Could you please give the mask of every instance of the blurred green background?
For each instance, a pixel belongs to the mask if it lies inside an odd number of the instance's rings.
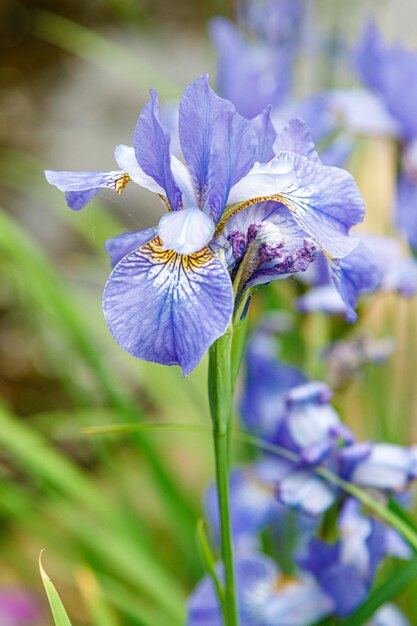
[[[68,210],[63,195],[45,183],[43,169],[113,169],[113,146],[130,142],[136,119],[152,85],[165,101],[175,101],[185,85],[202,72],[209,71],[215,85],[215,54],[207,35],[207,21],[217,13],[232,17],[235,2],[176,0],[175,4],[166,0],[25,1],[2,0],[0,7],[0,531],[1,552],[0,587],[15,585],[34,590],[45,607],[37,563],[39,552],[45,547],[44,565],[58,587],[74,625],[93,624],[100,626],[161,626],[182,624],[185,598],[203,572],[194,535],[204,489],[213,473],[209,432],[147,431],[98,437],[82,432],[85,427],[128,422],[179,422],[208,427],[209,419],[205,385],[206,363],[185,380],[178,370],[135,361],[116,346],[106,329],[101,310],[101,293],[110,269],[102,245],[107,237],[155,224],[162,212],[150,194],[136,187],[116,198],[109,190],[77,215]],[[363,309],[360,323],[352,330],[319,314],[296,315],[290,306],[300,288],[293,280],[263,290],[251,311],[252,325],[265,309],[289,309],[295,326],[283,338],[284,357],[305,368],[311,376],[326,377],[322,351],[330,340],[361,333],[374,338],[393,336],[397,349],[387,365],[368,365],[336,389],[335,404],[359,437],[373,437],[406,444],[416,436],[417,391],[415,383],[416,303],[388,295],[374,295]],[[327,85],[350,86],[353,81],[337,58],[328,58],[325,44],[336,34],[351,43],[359,36],[366,14],[377,16],[387,35],[415,46],[416,5],[414,1],[305,0],[306,30],[312,35],[314,55],[299,61],[295,91],[299,96]],[[388,234],[395,181],[395,150],[387,141],[362,139],[350,163],[367,201],[366,231]]]

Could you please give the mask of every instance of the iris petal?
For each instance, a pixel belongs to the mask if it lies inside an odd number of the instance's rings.
[[[108,254],[109,255],[112,267],[116,266],[118,262],[128,254],[149,241],[157,235],[157,230],[154,228],[149,228],[138,232],[124,233],[109,239],[105,243],[105,249]]]
[[[126,172],[120,170],[116,171],[94,171],[90,172],[80,171],[54,171],[46,170],[45,175],[47,180],[50,184],[54,185],[60,190],[66,193],[66,197],[69,207],[75,210],[79,210],[99,192],[101,188],[110,188],[116,190],[119,194],[130,179]]]
[[[134,140],[134,148],[136,157],[139,164],[145,173],[149,176],[164,190],[171,208],[174,210],[178,209],[182,204],[182,197],[181,192],[176,183],[171,168],[170,141],[170,136],[168,130],[162,125],[159,115],[159,106],[158,95],[151,89],[151,100],[144,107],[139,117],[135,131]]]
[[[225,266],[206,248],[191,256],[180,255],[171,250],[165,250],[158,236],[121,260],[112,272],[104,291],[103,308],[107,324],[115,339],[125,351],[138,358],[167,365],[180,364],[185,376],[195,368],[211,344],[224,333],[230,321],[233,309],[233,291],[229,275]]]

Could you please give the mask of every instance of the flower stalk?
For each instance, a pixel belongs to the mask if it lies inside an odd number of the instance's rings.
[[[210,409],[211,413],[216,472],[216,476],[220,521],[221,550],[224,567],[224,601],[222,605],[224,626],[239,626],[236,599],[231,520],[230,513],[230,426],[232,411],[232,382],[231,361],[233,333],[230,327],[226,333],[213,344],[209,352],[209,363],[208,386]]]

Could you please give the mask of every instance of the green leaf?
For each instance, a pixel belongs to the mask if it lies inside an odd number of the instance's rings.
[[[46,573],[42,565],[42,551],[39,557],[39,567],[42,579],[52,613],[54,620],[55,626],[71,626],[71,623],[61,600],[53,584]]]

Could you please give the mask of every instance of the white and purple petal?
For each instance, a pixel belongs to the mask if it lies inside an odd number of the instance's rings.
[[[110,188],[120,192],[129,180],[129,176],[127,176],[125,171],[120,170],[114,171],[94,171],[90,172],[80,171],[54,171],[46,170],[45,174],[47,181],[65,193],[69,207],[75,210],[80,210],[99,192],[101,188]]]
[[[160,238],[155,238],[122,259],[115,267],[104,290],[103,307],[107,324],[115,339],[126,352],[138,358],[167,365],[180,364],[185,376],[195,368],[212,343],[225,332],[231,318],[234,302],[232,285],[226,267],[207,248],[194,255],[186,256],[164,249]]]

